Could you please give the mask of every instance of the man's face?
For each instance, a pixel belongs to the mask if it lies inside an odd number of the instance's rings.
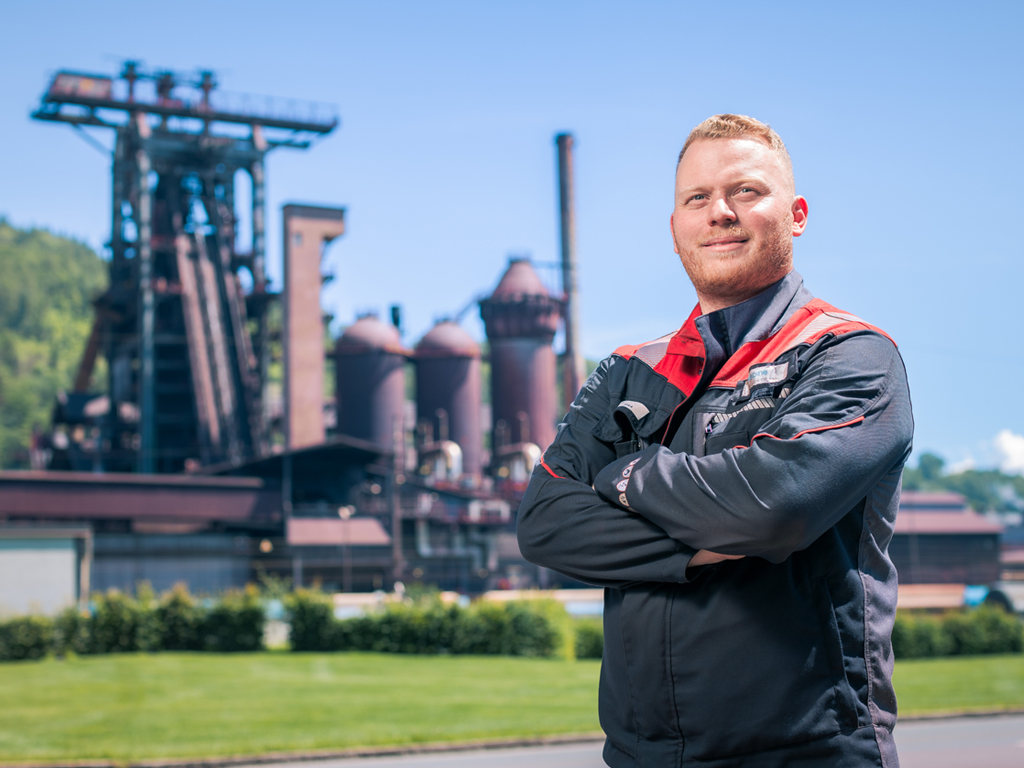
[[[696,290],[705,314],[746,300],[786,275],[792,268],[792,238],[803,233],[807,217],[807,204],[803,197],[795,197],[790,173],[777,153],[760,141],[748,139],[697,140],[687,149],[677,170],[675,202],[671,225],[675,248]]]

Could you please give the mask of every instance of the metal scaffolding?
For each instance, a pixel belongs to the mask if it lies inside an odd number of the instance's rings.
[[[264,405],[269,353],[267,319],[269,300],[265,261],[265,155],[276,147],[306,148],[314,138],[330,133],[339,123],[334,109],[321,104],[233,95],[219,91],[213,73],[203,71],[193,78],[165,71],[146,73],[134,62],[126,62],[119,78],[62,71],[55,76],[34,119],[114,130],[110,288],[98,301],[94,333],[75,384],[85,388],[100,348],[108,361],[110,406],[102,425],[101,467],[107,471],[180,472],[190,463],[240,462],[269,452],[268,426]],[[235,175],[242,169],[252,180],[252,242],[248,253],[236,248]],[[239,275],[247,271],[251,288],[246,293]]]

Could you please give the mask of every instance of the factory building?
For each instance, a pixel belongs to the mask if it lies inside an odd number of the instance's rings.
[[[958,494],[943,492],[936,493],[904,491],[889,552],[898,572],[900,584],[942,584],[981,585],[990,584],[1000,579],[1000,538],[1004,528],[970,509],[964,497]]]
[[[323,246],[346,233],[344,208],[290,203],[282,208],[284,281],[280,294],[269,291],[266,271],[264,158],[277,148],[303,149],[338,126],[337,113],[323,105],[230,99],[208,71],[197,78],[144,70],[129,61],[118,78],[63,71],[53,78],[34,117],[42,121],[107,128],[114,136],[110,288],[96,300],[95,323],[73,388],[54,407],[54,430],[33,445],[33,472],[0,472],[0,569],[21,567],[27,553],[53,552],[62,587],[47,593],[48,604],[112,587],[128,590],[147,580],[159,591],[185,580],[194,591],[214,592],[274,573],[333,589],[373,589],[412,579],[469,592],[543,582],[544,575],[520,558],[513,520],[529,474],[555,433],[557,360],[552,343],[573,297],[550,292],[528,260],[514,259],[480,306],[489,344],[488,356],[454,319],[439,322],[409,349],[396,326],[371,315],[357,317],[324,355],[325,316],[320,304]],[[251,241],[237,242],[236,186],[251,184]],[[100,355],[108,361],[109,378],[99,392],[89,388]],[[482,404],[482,364],[490,363],[490,404]],[[280,335],[268,324],[273,303],[282,305]],[[561,180],[563,215],[571,215],[570,185]],[[334,367],[333,403],[324,394],[327,365]],[[559,142],[560,167],[571,168],[567,142]],[[415,397],[407,400],[407,374],[415,371]]]

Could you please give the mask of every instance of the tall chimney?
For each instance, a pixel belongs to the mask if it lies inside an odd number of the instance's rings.
[[[579,343],[579,315],[577,274],[572,151],[574,140],[571,134],[563,133],[555,136],[558,152],[562,271],[562,280],[565,304],[564,318],[565,350],[563,361],[563,385],[564,395],[563,412],[567,412],[584,382],[585,374],[584,362]]]
[[[292,449],[322,443],[326,437],[323,417],[324,343],[323,311],[320,304],[320,293],[324,278],[321,273],[321,261],[324,245],[344,233],[344,209],[290,204],[283,207],[284,227],[284,406],[286,447]]]

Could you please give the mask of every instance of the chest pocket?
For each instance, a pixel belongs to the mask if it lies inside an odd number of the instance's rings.
[[[731,413],[721,413],[707,414],[707,423],[704,430],[704,455],[710,455],[738,446],[748,446],[753,437],[770,418],[783,398],[766,397],[754,400],[744,405],[742,409]]]
[[[725,413],[714,413],[702,414],[696,425],[703,434],[695,434],[693,444],[702,446],[701,457],[721,453],[739,445],[750,445],[753,438],[774,414],[782,401],[790,394],[796,366],[787,362],[760,367],[762,375],[755,369],[751,369],[751,379],[738,383]]]

